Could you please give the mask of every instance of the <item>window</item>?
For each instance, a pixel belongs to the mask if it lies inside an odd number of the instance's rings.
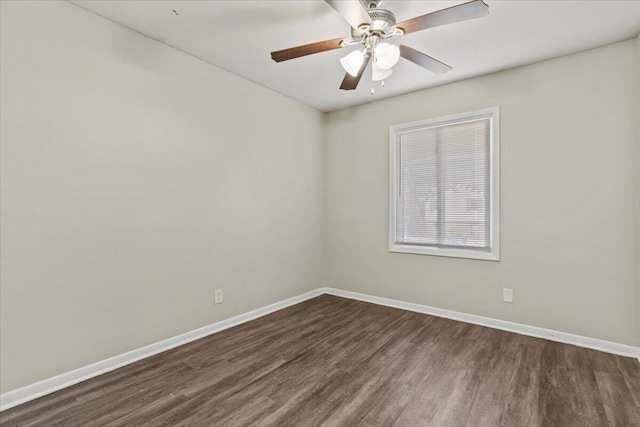
[[[499,108],[493,108],[406,124],[390,126],[390,251],[499,261]]]

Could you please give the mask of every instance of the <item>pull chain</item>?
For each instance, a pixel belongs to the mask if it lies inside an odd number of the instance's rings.
[[[374,93],[374,88],[373,71],[374,66],[373,68],[374,63],[376,60],[375,51],[374,51],[372,64],[371,69],[371,95],[373,96],[375,92]]]

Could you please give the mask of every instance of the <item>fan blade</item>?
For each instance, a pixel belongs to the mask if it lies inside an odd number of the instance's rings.
[[[396,28],[400,28],[407,34],[435,27],[463,21],[483,17],[489,13],[489,6],[481,0],[474,0],[467,3],[454,6],[431,13],[413,18],[396,24]]]
[[[368,24],[372,26],[373,22],[363,5],[357,0],[324,0],[334,9],[354,28],[358,28],[361,24]]]
[[[421,52],[409,47],[405,45],[400,45],[400,55],[404,58],[436,74],[442,74],[449,71],[453,68]]]
[[[367,66],[371,58],[368,55],[364,60],[356,76],[353,76],[348,73],[346,73],[344,78],[341,84],[340,89],[345,90],[352,90],[356,89]]]
[[[335,49],[341,48],[341,42],[346,39],[342,38],[336,38],[338,39],[327,40],[299,46],[278,51],[272,52],[271,57],[275,62],[279,62],[305,56]]]

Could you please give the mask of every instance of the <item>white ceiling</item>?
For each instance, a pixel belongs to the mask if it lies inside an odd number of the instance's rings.
[[[453,71],[443,75],[435,75],[407,61],[401,60],[383,89],[377,86],[375,96],[370,94],[371,82],[364,77],[356,91],[342,91],[338,89],[344,75],[338,59],[356,47],[331,51],[279,63],[271,60],[269,52],[322,40],[350,36],[349,25],[323,0],[255,1],[175,1],[131,0],[127,1],[73,0],[74,4],[248,79],[323,111],[330,111],[560,56],[635,37],[640,29],[640,1],[526,1],[484,0],[490,7],[490,14],[483,18],[449,25],[407,35],[395,39],[453,66]],[[380,6],[394,12],[398,22],[466,1],[418,1],[386,0]]]

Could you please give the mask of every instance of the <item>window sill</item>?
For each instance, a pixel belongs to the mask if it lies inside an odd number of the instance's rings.
[[[493,261],[499,261],[499,255],[495,247],[491,252],[472,250],[445,248],[430,247],[396,244],[392,244],[389,248],[389,252],[404,253],[426,255],[471,259]]]

